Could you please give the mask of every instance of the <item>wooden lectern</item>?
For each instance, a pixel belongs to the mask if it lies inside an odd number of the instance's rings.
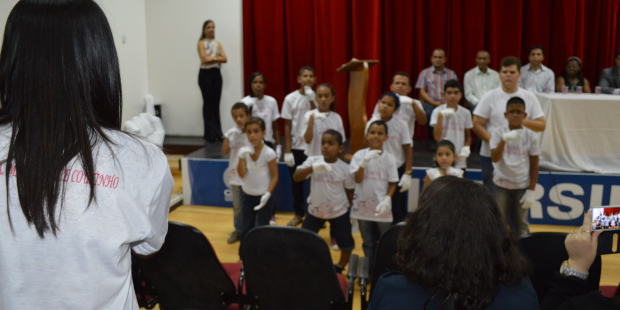
[[[352,154],[365,146],[365,128],[367,121],[366,108],[369,74],[369,67],[380,62],[377,60],[360,60],[353,57],[350,61],[340,66],[337,70],[339,72],[350,72],[350,78],[348,96],[348,113],[350,129],[350,152]]]

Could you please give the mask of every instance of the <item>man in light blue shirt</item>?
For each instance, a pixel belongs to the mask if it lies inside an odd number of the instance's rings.
[[[550,93],[555,91],[555,76],[553,71],[549,68],[543,65],[542,63],[544,59],[544,49],[540,46],[531,47],[528,55],[529,63],[521,68],[520,86],[525,89],[537,93]]]

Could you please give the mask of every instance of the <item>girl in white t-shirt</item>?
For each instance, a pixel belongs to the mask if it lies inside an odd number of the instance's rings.
[[[238,155],[239,159],[237,167],[238,174],[243,179],[242,190],[242,236],[255,226],[268,225],[273,212],[273,205],[270,199],[278,181],[278,175],[276,155],[274,150],[265,146],[263,139],[265,134],[265,124],[263,120],[257,117],[253,117],[245,123],[244,131],[251,146],[242,147],[239,151]]]
[[[266,82],[264,75],[259,72],[255,72],[251,76],[249,82],[250,94],[241,99],[241,102],[245,103],[251,110],[251,116],[261,118],[265,123],[265,141],[267,145],[276,151],[278,159],[281,155],[281,149],[279,133],[278,120],[280,116],[276,99],[271,96],[265,94]]]
[[[358,151],[354,155],[351,162],[350,169],[356,183],[351,212],[351,218],[359,220],[359,226],[363,241],[363,249],[366,256],[373,262],[376,245],[383,233],[389,229],[393,221],[392,206],[392,197],[395,193],[398,180],[397,166],[393,155],[383,149],[383,144],[388,138],[388,126],[384,120],[374,120],[368,127],[366,135],[367,142],[369,147]]]
[[[310,197],[308,201],[308,211],[301,227],[318,233],[325,221],[330,221],[330,234],[337,242],[341,251],[340,262],[334,266],[337,271],[342,271],[347,264],[355,244],[351,232],[351,225],[349,215],[349,208],[352,198],[355,184],[349,169],[349,165],[343,161],[339,157],[343,150],[343,137],[340,132],[333,129],[329,129],[322,134],[321,145],[322,156],[310,156],[302,165],[298,166],[294,175],[294,181],[301,182],[311,176]]]
[[[442,176],[449,175],[459,177],[463,177],[463,170],[458,168],[453,167],[456,161],[455,147],[453,143],[448,140],[442,140],[437,143],[436,153],[435,151],[434,159],[437,167],[428,169],[427,168],[423,186],[425,190],[430,184],[434,180]]]
[[[234,222],[234,230],[230,235],[227,242],[230,244],[240,240],[242,226],[241,207],[241,199],[242,191],[241,186],[243,183],[237,172],[238,157],[238,153],[241,148],[245,146],[251,146],[246,136],[243,132],[243,128],[246,122],[250,117],[250,111],[247,105],[242,102],[237,102],[231,107],[231,112],[235,125],[226,132],[224,136],[225,137],[222,146],[222,155],[229,155],[229,165],[224,174],[224,179],[231,191],[233,208]]]
[[[325,83],[319,85],[316,89],[316,98],[317,108],[309,111],[305,113],[303,126],[304,140],[306,143],[305,155],[310,156],[318,156],[322,155],[321,148],[321,138],[323,133],[330,128],[338,131],[344,138],[345,134],[342,119],[335,111],[335,98],[336,94],[334,88],[329,84]]]

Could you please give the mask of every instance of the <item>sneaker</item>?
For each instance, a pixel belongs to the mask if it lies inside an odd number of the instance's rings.
[[[335,251],[339,251],[340,249],[337,243],[336,239],[332,238],[331,241],[331,249]]]
[[[334,264],[333,267],[336,273],[341,274],[343,272],[344,268],[344,267],[338,264]]]
[[[297,226],[303,223],[303,218],[296,215],[296,216],[287,223],[287,226]]]
[[[270,220],[269,223],[269,225],[273,225],[271,226],[278,224],[276,223],[276,219],[275,215],[273,215]]]
[[[241,237],[239,232],[235,231],[233,231],[229,236],[228,240],[227,238],[227,243],[230,244],[232,244],[236,242],[240,241],[240,237]]]

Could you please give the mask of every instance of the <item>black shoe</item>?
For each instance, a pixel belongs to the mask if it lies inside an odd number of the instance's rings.
[[[333,266],[335,271],[337,274],[341,274],[343,272],[344,268],[344,267],[338,264],[334,264]]]
[[[236,242],[240,241],[240,237],[241,237],[239,232],[235,231],[233,231],[230,235],[227,241],[228,244],[232,244]]]

